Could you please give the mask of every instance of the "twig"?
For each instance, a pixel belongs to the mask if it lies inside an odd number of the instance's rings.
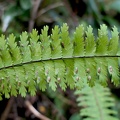
[[[42,93],[43,98],[47,100],[52,107],[56,112],[56,115],[58,113],[61,118],[61,120],[65,120],[67,119],[63,116],[62,116],[60,112],[53,102],[46,96],[43,94]]]
[[[38,118],[44,120],[50,120],[50,119],[43,115],[34,108],[31,103],[27,100],[26,99],[25,104],[30,111]]]
[[[9,113],[11,109],[11,105],[12,106],[14,101],[14,97],[11,97],[9,100],[7,105],[6,108],[1,116],[0,120],[6,120]]]
[[[63,2],[58,2],[53,4],[52,4],[48,6],[45,8],[41,9],[38,13],[37,18],[49,11],[49,10],[54,9],[61,6],[64,6]]]
[[[33,3],[33,7],[31,11],[31,17],[29,23],[28,32],[31,32],[34,26],[35,21],[38,9],[40,5],[43,0],[34,0]]]

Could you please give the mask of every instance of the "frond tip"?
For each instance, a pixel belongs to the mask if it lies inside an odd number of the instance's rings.
[[[20,39],[17,43],[13,34],[11,34],[6,40],[5,36],[1,35],[0,40],[0,94],[5,94],[6,97],[9,97],[9,95],[17,95],[18,93],[25,97],[27,90],[31,95],[35,94],[37,88],[44,91],[47,87],[47,85],[54,90],[56,90],[58,84],[64,91],[68,85],[72,90],[73,88],[82,89],[86,80],[89,86],[94,86],[97,82],[105,86],[107,85],[108,73],[111,80],[115,85],[119,85],[120,82],[119,77],[119,62],[120,54],[118,49],[119,47],[119,40],[117,28],[113,26],[112,36],[109,40],[107,33],[107,26],[102,24],[99,30],[97,40],[95,40],[94,34],[91,26],[88,27],[86,32],[83,25],[78,26],[75,31],[72,38],[70,37],[67,24],[63,24],[62,27],[55,26],[52,30],[51,35],[48,35],[48,26],[44,27],[40,35],[38,33],[35,29],[29,36],[27,32],[23,32],[20,36]]]

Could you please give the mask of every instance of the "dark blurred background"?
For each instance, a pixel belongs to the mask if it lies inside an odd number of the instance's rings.
[[[44,25],[48,25],[49,27],[49,34],[51,33],[51,29],[56,25],[62,26],[61,25],[66,22],[69,26],[69,31],[72,32],[75,30],[76,26],[80,24],[84,24],[86,26],[91,25],[94,29],[94,34],[96,35],[97,34],[97,30],[101,24],[105,23],[108,27],[109,32],[114,25],[118,28],[119,32],[120,30],[120,0],[0,0],[0,34],[4,34],[7,36],[11,33],[12,33],[16,34],[15,35],[17,39],[23,30],[24,31],[31,32],[33,28],[37,29],[40,34],[42,29]],[[76,101],[76,96],[74,95],[74,91],[73,91],[68,88],[64,93],[59,87],[58,89],[55,93],[49,89],[45,92],[38,91],[36,95],[37,96],[32,97],[28,95],[25,99],[20,96],[16,97],[18,98],[12,97],[9,99],[3,99],[0,103],[0,115],[4,118],[8,120],[37,120],[37,119],[34,114],[33,114],[29,111],[25,105],[25,103],[26,99],[30,101],[30,102],[35,108],[37,110],[46,116],[52,119],[53,120],[82,120],[82,119],[79,115],[79,110],[82,109],[78,107]],[[120,115],[120,89],[113,86],[110,86],[110,88],[114,98],[116,99],[116,108]]]

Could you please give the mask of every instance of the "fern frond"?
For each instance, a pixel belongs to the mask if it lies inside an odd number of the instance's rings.
[[[110,38],[110,40],[108,48],[108,53],[109,55],[113,55],[117,54],[119,45],[118,42],[119,42],[119,38],[118,34],[119,34],[116,27],[114,25],[113,30],[111,33],[112,33],[112,38]]]
[[[85,68],[86,70],[85,66],[85,62],[84,59],[80,59],[76,58],[75,60],[74,58],[74,75],[75,87],[78,89],[82,89],[83,88],[85,84],[84,83],[87,79],[86,73]]]
[[[91,56],[95,54],[96,47],[95,40],[94,36],[92,30],[93,32],[93,29],[90,25],[87,29],[86,33],[85,44],[85,54],[86,56],[90,55],[88,56],[92,55]]]
[[[73,45],[70,40],[68,29],[68,28],[67,24],[63,24],[63,27],[62,25],[60,35],[61,39],[62,53],[62,57],[65,58],[72,57],[73,53]]]
[[[117,115],[117,111],[114,110],[114,102],[115,102],[113,98],[111,96],[110,90],[107,88],[105,88],[98,84],[97,84],[93,87],[92,88],[86,85],[82,90],[76,90],[75,94],[79,97],[77,98],[78,106],[82,107],[80,111],[80,114],[83,118],[83,120],[118,120]]]
[[[84,48],[85,44],[84,46],[84,36],[83,38],[84,33],[84,29],[83,25],[79,25],[76,29],[76,31],[74,33],[74,40],[73,38],[74,48],[73,55],[77,57],[82,56],[84,56],[84,50],[85,52]]]
[[[50,41],[49,37],[51,36],[48,36],[48,26],[45,26],[42,31],[42,34],[40,35],[41,47],[42,57],[43,61],[45,59],[50,59],[51,57],[51,52],[50,45]]]
[[[79,25],[76,29],[73,35],[73,39],[71,39],[68,30],[68,25],[64,23],[62,27],[55,26],[52,30],[52,34],[48,36],[48,26],[44,27],[40,35],[38,35],[38,31],[34,30],[29,35],[27,32],[23,32],[20,36],[19,42],[16,42],[14,34],[11,34],[6,40],[5,36],[1,35],[0,40],[0,93],[3,94],[7,97],[9,97],[9,94],[16,96],[18,93],[25,96],[28,90],[31,95],[34,95],[36,91],[36,87],[44,91],[47,87],[47,83],[52,90],[56,90],[58,84],[64,91],[68,85],[71,89],[76,88],[82,89],[86,80],[89,86],[93,86],[97,83],[103,84],[102,85],[107,87],[107,78],[109,73],[111,80],[115,85],[119,85],[120,82],[119,77],[119,63],[118,59],[120,58],[119,47],[119,40],[117,28],[113,26],[113,30],[111,31],[112,35],[110,39],[108,39],[108,34],[106,25],[101,25],[101,26],[98,32],[98,36],[96,41],[93,32],[91,25],[85,31],[83,25]]]
[[[60,31],[60,30],[58,26],[54,26],[56,27],[53,29],[52,28],[51,40],[52,38],[51,47],[51,51],[52,53],[51,54],[53,59],[56,58],[61,58],[62,56],[62,49],[60,43],[60,33],[59,35]]]
[[[108,50],[108,41],[109,43],[108,38],[108,34],[107,27],[104,23],[103,25],[100,25],[100,29],[98,29],[98,35],[96,47],[96,55],[107,55],[108,53],[107,48]]]

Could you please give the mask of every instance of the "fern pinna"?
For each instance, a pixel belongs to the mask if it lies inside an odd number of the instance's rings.
[[[27,32],[23,32],[20,36],[20,40],[16,42],[14,34],[12,34],[7,38],[3,35],[1,35],[0,40],[0,93],[5,95],[8,99],[12,95],[16,96],[18,94],[25,96],[28,91],[31,95],[35,95],[37,87],[43,91],[47,88],[47,85],[55,91],[58,84],[64,91],[68,85],[72,89],[74,88],[79,89],[83,89],[86,79],[89,86],[93,86],[97,83],[104,85],[102,86],[107,86],[108,75],[110,75],[111,80],[115,85],[119,85],[119,70],[118,68],[119,64],[120,52],[118,32],[116,27],[113,27],[113,30],[111,32],[111,37],[109,40],[108,36],[107,25],[101,25],[98,31],[98,37],[95,39],[91,25],[85,31],[83,25],[79,25],[76,29],[71,39],[70,37],[67,24],[63,24],[62,27],[55,26],[52,30],[52,34],[48,36],[48,28],[46,25],[42,30],[40,35],[38,35],[38,31],[34,30],[29,35]]]
[[[83,118],[83,120],[117,120],[119,119],[115,116],[117,116],[117,112],[114,109],[114,104],[115,100],[111,97],[111,94],[109,88],[105,88],[99,84],[97,84],[93,87],[92,88],[87,85],[81,90],[77,90],[76,89],[75,94],[78,95],[77,102],[78,102],[78,106],[82,107],[81,111],[80,109],[80,114]]]

